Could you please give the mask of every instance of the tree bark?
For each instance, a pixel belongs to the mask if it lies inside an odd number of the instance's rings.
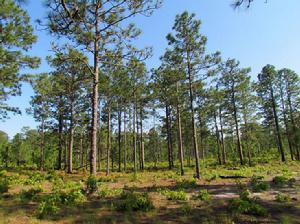
[[[283,163],[286,159],[285,160],[285,155],[283,146],[282,141],[280,130],[278,118],[276,107],[276,105],[273,89],[271,86],[271,93],[272,107],[274,118],[276,131],[278,143],[278,145],[281,155],[281,160]]]
[[[200,179],[200,167],[199,156],[197,138],[197,132],[195,118],[194,105],[194,99],[192,83],[193,82],[192,78],[191,67],[190,62],[188,62],[188,72],[189,88],[190,102],[191,120],[192,124],[193,140],[193,145],[195,157],[196,173],[196,178]],[[189,59],[189,55],[188,53],[188,57]]]
[[[168,155],[169,169],[172,169],[173,168],[173,164],[172,141],[171,133],[170,122],[170,109],[168,104],[167,102],[165,106],[166,110],[165,112],[166,114],[166,118],[167,134],[167,141],[168,151]]]
[[[141,152],[141,169],[144,170],[145,157],[144,154],[144,146],[143,131],[143,109],[141,104],[140,107],[140,140],[141,144],[140,142]]]
[[[181,115],[179,103],[179,82],[177,82],[176,86],[177,98],[176,107],[177,115],[177,119],[178,143],[179,158],[180,162],[180,166],[181,176],[185,175],[184,174],[184,166],[183,149],[182,134],[181,119]]]
[[[90,174],[92,175],[96,175],[96,171],[97,167],[96,168],[97,148],[97,131],[98,111],[99,95],[98,91],[99,87],[99,50],[98,39],[100,35],[99,26],[99,21],[98,10],[99,4],[96,4],[95,15],[96,20],[95,21],[95,30],[94,51],[94,66],[93,83],[92,104],[92,122],[91,126],[92,130],[91,137],[91,142],[90,163]]]
[[[109,164],[110,160],[111,144],[111,106],[109,101],[108,103],[108,114],[107,133],[108,131],[107,136],[107,145],[106,162],[106,175],[109,175]]]
[[[221,155],[220,142],[219,130],[217,122],[217,118],[216,111],[214,111],[214,117],[215,129],[217,145],[217,153],[219,165],[222,165]]]

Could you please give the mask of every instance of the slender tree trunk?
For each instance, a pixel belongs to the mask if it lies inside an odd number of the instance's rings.
[[[73,150],[74,134],[74,110],[73,112],[74,104],[72,100],[71,104],[70,113],[70,126],[69,139],[68,156],[68,173],[72,173],[73,169]]]
[[[280,87],[280,93],[281,105],[283,116],[283,117],[285,128],[288,144],[291,156],[291,159],[294,160],[294,155],[293,151],[292,140],[290,134],[289,126],[286,114],[285,101],[284,103],[283,89],[281,85]]]
[[[227,163],[227,160],[225,146],[224,136],[223,127],[222,111],[221,107],[219,107],[219,117],[220,127],[221,139],[222,155],[222,161],[224,165]]]
[[[237,144],[240,160],[240,164],[243,165],[244,165],[244,158],[242,146],[240,136],[239,125],[238,121],[238,117],[236,103],[235,94],[235,90],[233,86],[232,88],[232,99],[233,109],[233,113],[235,125],[236,136],[237,140]]]
[[[83,168],[84,164],[84,158],[83,143],[83,131],[81,131],[80,136],[80,167]]]
[[[121,110],[119,107],[118,112],[118,155],[119,153],[118,160],[118,171],[121,172]]]
[[[98,109],[99,97],[98,93],[99,85],[99,50],[98,39],[100,35],[99,26],[99,18],[98,14],[99,4],[96,4],[95,15],[96,20],[95,21],[95,30],[94,51],[94,65],[93,84],[92,105],[92,122],[91,126],[92,130],[91,137],[91,142],[90,163],[90,174],[92,175],[96,175],[96,171],[97,167],[96,168],[97,148],[97,133]]]
[[[62,168],[61,163],[62,165],[62,160],[63,144],[63,123],[64,119],[63,114],[62,95],[60,95],[59,98],[60,103],[59,104],[59,122],[58,126],[59,138],[59,143],[58,160],[58,164],[57,169],[60,170]]]
[[[123,120],[124,124],[124,134],[123,132],[124,136],[124,161],[123,163],[124,167],[124,171],[126,171],[127,159],[127,147],[126,143],[127,145],[126,138],[126,108],[124,105],[124,110],[123,114],[124,118],[123,117],[124,121]]]
[[[188,70],[189,88],[190,103],[191,119],[192,124],[193,140],[193,145],[195,157],[196,167],[196,178],[200,179],[200,167],[199,156],[197,138],[197,131],[195,119],[194,105],[194,99],[192,83],[193,82],[191,68],[190,62],[188,62]],[[188,58],[190,58],[189,53],[188,54]]]
[[[143,131],[143,109],[141,104],[140,107],[140,140],[141,144],[140,142],[141,150],[141,169],[144,170],[145,157],[144,154],[144,146]]]
[[[295,123],[293,111],[291,100],[290,94],[288,92],[288,99],[289,111],[292,127],[294,135],[297,133],[297,129]],[[296,156],[297,160],[300,160],[300,151],[299,146],[296,141],[295,143],[295,137],[294,139],[294,143],[296,151]]]
[[[275,96],[274,98],[273,88],[271,88],[271,93],[272,107],[274,118],[276,131],[278,143],[278,145],[281,155],[281,159],[283,163],[286,159],[285,160],[285,155],[283,146],[282,141],[280,130],[278,118],[276,107]]]
[[[134,150],[133,155],[134,159],[133,157],[134,163],[134,172],[136,175],[137,169],[137,157],[136,155],[137,151],[136,147],[137,149],[136,136],[136,97],[134,93],[134,97],[135,103],[134,101],[133,116],[133,146]]]
[[[168,153],[169,169],[172,169],[173,167],[173,161],[172,144],[171,132],[170,123],[170,109],[168,104],[167,102],[165,106],[166,108],[166,118],[167,134],[167,139]]]
[[[178,148],[179,154],[180,166],[181,176],[185,175],[184,174],[184,166],[183,149],[182,134],[181,119],[181,115],[179,103],[179,83],[178,81],[176,86],[177,98],[176,106],[177,116],[177,122],[178,140]]]
[[[45,135],[44,131],[45,127],[45,123],[44,118],[42,118],[41,125],[41,164],[40,168],[42,172],[43,171],[45,170]]]
[[[216,111],[214,111],[214,117],[215,129],[216,133],[217,149],[217,153],[219,165],[222,165],[221,154],[220,139],[218,126],[217,122],[217,118]]]
[[[107,158],[106,165],[106,175],[109,175],[109,164],[110,160],[111,144],[111,106],[109,101],[108,103],[108,121],[107,126],[108,130],[106,131],[108,131],[107,136],[107,151],[106,160]]]

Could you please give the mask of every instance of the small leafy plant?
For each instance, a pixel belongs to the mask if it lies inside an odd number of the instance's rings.
[[[212,197],[206,189],[203,189],[199,191],[197,197],[199,199],[202,201],[208,202],[211,201]]]
[[[283,176],[276,176],[273,178],[273,182],[276,186],[281,187],[285,186],[284,185],[288,184],[289,179],[287,177]]]
[[[90,175],[87,180],[86,184],[87,188],[87,193],[91,194],[92,193],[96,192],[98,188],[97,178],[93,175]]]
[[[164,190],[160,191],[161,194],[165,196],[169,200],[180,200],[184,201],[188,200],[187,194],[183,191],[174,191],[166,189],[167,190]]]
[[[275,200],[278,202],[282,203],[286,202],[290,202],[291,201],[291,197],[288,195],[282,193],[279,193],[275,196]]]
[[[7,178],[3,178],[1,179],[0,180],[0,194],[8,192],[9,186],[9,182]]]
[[[40,187],[34,187],[36,188],[32,188],[28,190],[24,190],[20,193],[19,197],[22,202],[25,202],[35,200],[35,198],[37,194],[42,192],[44,190]]]
[[[121,200],[122,199],[118,204],[117,202],[116,209],[119,211],[142,211],[146,212],[151,210],[155,207],[154,206],[147,193],[142,193],[144,194],[139,193],[129,192],[123,192],[121,196]]]

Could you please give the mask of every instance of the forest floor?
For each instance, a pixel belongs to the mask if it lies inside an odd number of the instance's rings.
[[[211,166],[203,169],[201,181],[193,178],[194,168],[187,168],[185,176],[181,177],[176,170],[170,171],[165,168],[155,169],[147,169],[136,174],[120,172],[113,172],[107,178],[104,173],[97,174],[98,190],[92,194],[82,193],[86,186],[88,173],[83,171],[77,171],[72,174],[66,174],[62,171],[42,172],[23,169],[12,169],[0,171],[0,192],[5,179],[9,184],[8,191],[3,190],[0,194],[0,223],[107,223],[235,223],[300,223],[300,163],[294,162],[285,163],[274,162],[252,167],[235,167]],[[59,198],[59,204],[55,198]]]

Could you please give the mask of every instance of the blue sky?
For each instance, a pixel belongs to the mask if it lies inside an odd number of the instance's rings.
[[[165,0],[162,8],[156,11],[152,17],[140,17],[132,19],[143,32],[136,44],[140,47],[149,46],[153,46],[154,51],[153,57],[147,61],[148,68],[154,67],[159,65],[159,58],[163,53],[167,45],[165,37],[167,33],[171,31],[176,14],[186,11],[195,13],[202,22],[201,33],[208,37],[207,52],[221,51],[223,58],[236,58],[241,62],[241,66],[249,67],[253,68],[251,74],[254,79],[265,64],[273,64],[279,69],[285,67],[290,68],[300,73],[300,13],[299,15],[300,4],[300,0],[270,0],[266,5],[264,0],[256,0],[251,8],[247,10],[233,10],[230,6],[231,0]],[[38,37],[38,41],[29,53],[41,57],[43,61],[40,68],[34,72],[46,72],[50,69],[45,60],[46,55],[50,55],[50,43],[55,40],[45,32],[41,30],[34,21],[44,17],[46,10],[42,5],[42,1],[28,0],[28,4],[25,7],[32,19],[32,23],[36,30],[35,32]],[[34,93],[29,85],[23,84],[23,96],[11,98],[8,103],[12,105],[20,107],[22,111],[22,115],[11,116],[11,118],[3,122],[0,122],[0,129],[8,133],[10,137],[20,131],[23,126],[28,126],[34,128],[37,124],[31,116],[26,114],[25,109],[29,107],[30,96]]]

